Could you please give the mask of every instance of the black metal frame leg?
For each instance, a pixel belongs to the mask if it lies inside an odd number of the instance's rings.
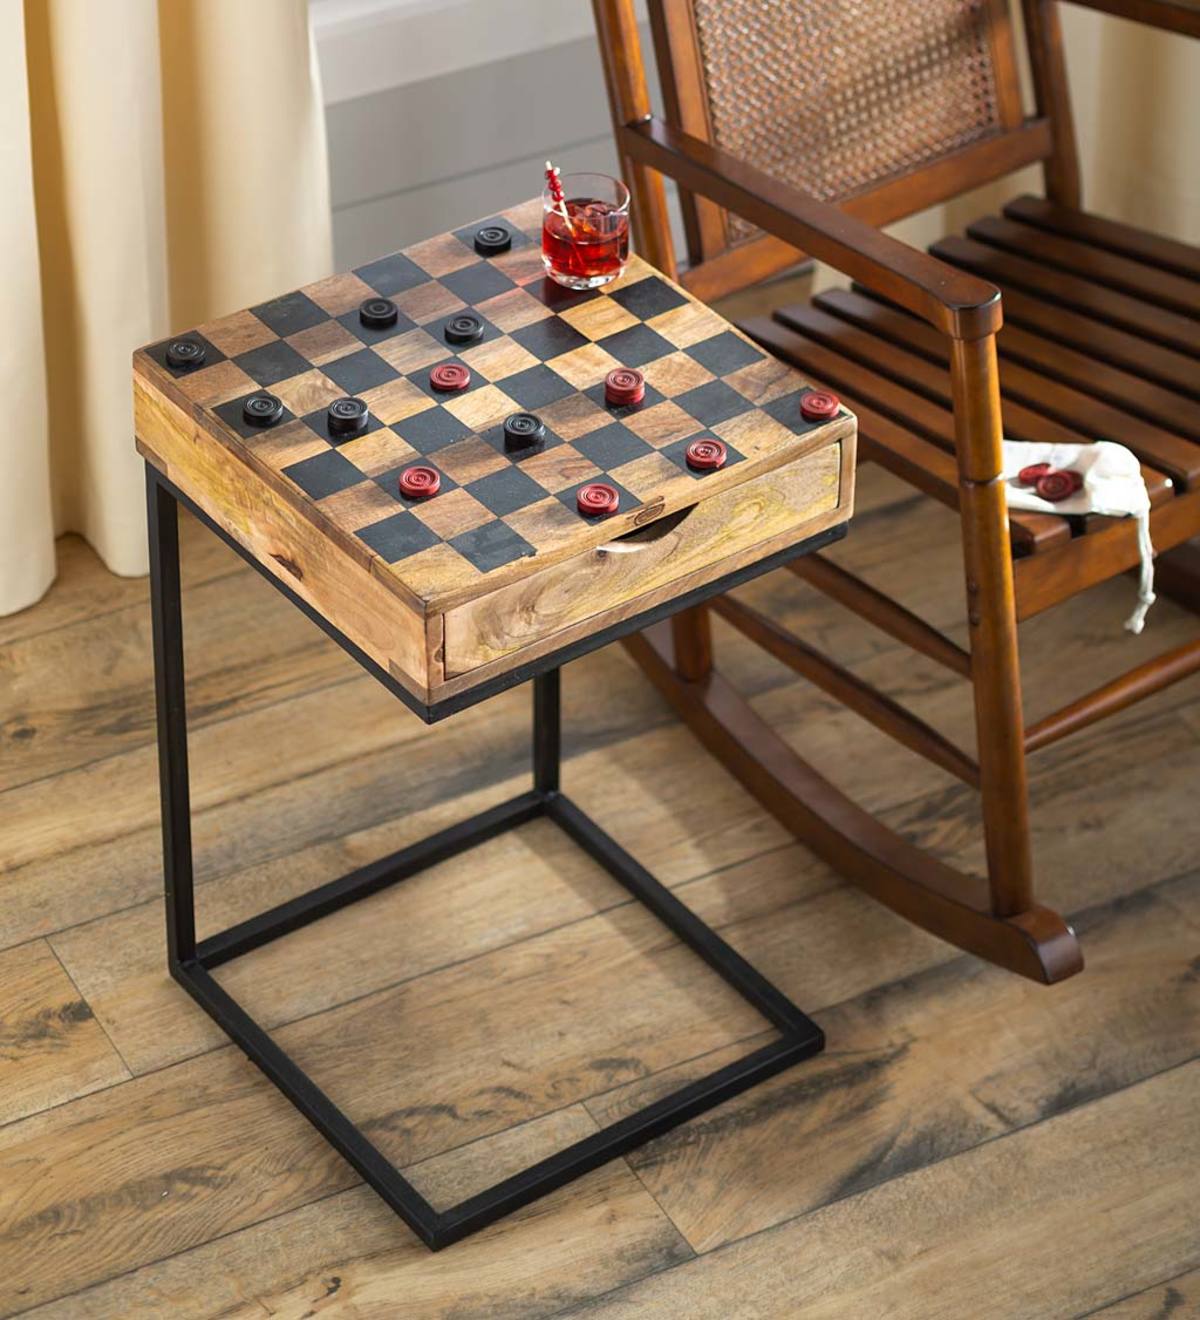
[[[560,792],[560,679],[557,667],[533,676],[533,788],[513,799],[197,943],[195,929],[176,495],[147,467],[151,586],[163,826],[168,955],[171,974],[430,1248],[441,1249],[823,1048],[821,1029]],[[780,1031],[779,1039],[448,1209],[438,1212],[210,974],[217,966],[538,816],[549,817]]]

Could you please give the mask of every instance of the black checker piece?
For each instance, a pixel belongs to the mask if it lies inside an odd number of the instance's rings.
[[[686,353],[716,376],[725,376],[748,365],[763,360],[764,354],[732,332],[727,331],[685,349]]]
[[[157,344],[146,350],[148,355],[174,377],[185,376],[203,367],[208,367],[225,360],[225,355],[203,336],[193,331],[186,334]],[[172,346],[185,343],[195,344],[201,356],[197,357],[194,349],[191,354],[192,360],[176,366],[180,353],[169,355]]]
[[[688,300],[657,276],[651,276],[613,292],[610,297],[633,315],[644,321],[685,304]]]
[[[574,441],[573,446],[596,466],[603,470],[610,470],[654,452],[654,448],[619,422],[614,422]]]
[[[302,292],[296,291],[251,308],[254,315],[282,338],[310,328],[329,319],[328,314]]]
[[[409,258],[399,252],[356,269],[353,273],[381,295],[389,297],[429,281],[430,276]]]
[[[268,386],[312,370],[312,364],[282,340],[276,340],[236,356],[233,361],[259,385]]]
[[[278,421],[272,427],[267,428],[248,422],[244,415],[244,404],[253,395],[247,394],[219,405],[212,410],[222,421],[239,435],[246,439],[261,436],[271,430],[276,430],[281,426],[294,419],[294,414],[284,406]]]
[[[684,393],[676,398],[677,405],[703,425],[709,427],[749,411],[752,407],[748,400],[721,380],[714,380]]]
[[[475,235],[482,229],[501,228],[507,230],[510,237],[510,248],[514,250],[532,245],[534,241],[504,217],[494,216],[480,222],[452,231],[455,237],[468,248],[474,248]]]
[[[417,324],[402,313],[397,312],[395,323],[387,326],[376,326],[364,324],[359,309],[355,309],[336,318],[340,324],[363,343],[369,345],[393,338],[414,328]]]
[[[505,523],[497,521],[487,523],[451,539],[448,543],[483,574],[523,557],[535,555],[533,546]]]
[[[398,377],[400,373],[371,349],[365,348],[322,365],[320,370],[349,395],[355,396]]]
[[[391,429],[422,455],[431,454],[472,434],[471,428],[441,406],[435,406],[391,424]]]
[[[574,393],[574,387],[550,368],[542,363],[505,378],[498,383],[504,394],[516,401],[523,408],[531,410],[547,406]]]
[[[568,323],[557,316],[551,316],[511,332],[510,338],[543,362],[584,346],[590,341]]]
[[[351,433],[338,433],[330,428],[328,409],[321,409],[304,416],[301,420],[313,431],[323,439],[336,446],[359,438],[382,428],[382,424],[378,418],[369,412],[364,428]]]
[[[506,439],[504,424],[502,423],[479,433],[481,439],[513,462],[518,463],[524,458],[551,448],[556,447],[562,443],[562,439],[548,426],[543,423],[544,433],[537,444],[530,446],[526,451],[508,449]],[[504,388],[506,382],[501,381],[500,388]]]
[[[543,487],[516,467],[509,467],[472,482],[466,488],[470,494],[492,513],[500,517],[530,506],[545,498],[547,492]]]
[[[637,367],[675,352],[674,345],[646,325],[639,324],[630,327],[597,341],[600,347],[607,351],[623,365]]]
[[[441,539],[410,512],[404,511],[357,531],[357,536],[388,563],[395,563],[439,543]]]
[[[463,349],[491,341],[502,336],[500,330],[484,318],[469,309],[465,309],[450,314],[433,323],[425,325],[424,329],[437,340],[452,349],[461,345],[451,338],[456,332],[452,325],[458,318],[471,317],[478,321],[481,327],[480,333],[469,340],[460,342]]]
[[[334,449],[285,467],[282,472],[315,501],[367,480],[363,473]]]
[[[483,261],[440,277],[440,283],[469,305],[476,305],[515,288],[515,283],[494,266]]]

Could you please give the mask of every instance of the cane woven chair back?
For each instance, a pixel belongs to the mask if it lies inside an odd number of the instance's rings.
[[[1021,127],[1023,116],[1008,10],[1004,0],[651,0],[652,27],[667,120],[825,202],[858,199],[853,209],[878,224],[908,214],[1004,170],[970,167],[973,148],[988,147]],[[684,197],[690,260],[693,265],[763,238],[752,225],[705,200]],[[974,176],[964,182],[956,169],[944,168],[948,157]]]

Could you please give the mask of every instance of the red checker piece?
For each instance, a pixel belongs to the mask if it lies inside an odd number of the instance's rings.
[[[401,472],[399,479],[399,487],[402,494],[411,498],[422,498],[436,495],[440,489],[441,481],[440,475],[435,468],[421,465],[414,465]]]
[[[812,390],[805,394],[800,401],[800,411],[803,418],[810,421],[826,420],[835,417],[840,407],[840,401],[836,395],[828,391]]]
[[[1081,474],[1072,470],[1051,470],[1040,476],[1036,483],[1036,492],[1042,498],[1050,502],[1058,502],[1067,498],[1082,487],[1083,481]]]
[[[471,373],[468,367],[460,363],[450,362],[441,364],[432,368],[429,379],[431,387],[442,392],[455,392],[467,388],[471,379]]]
[[[645,392],[645,383],[643,373],[633,368],[621,367],[610,371],[605,379],[605,393],[607,402],[617,406],[634,404],[643,401]]]
[[[586,516],[606,515],[617,511],[619,504],[619,494],[615,488],[605,483],[593,482],[581,486],[576,493],[577,508],[579,513]]]
[[[1023,486],[1035,486],[1040,477],[1052,471],[1051,466],[1047,461],[1024,466],[1019,472],[1017,479],[1019,484]]]
[[[690,442],[685,451],[685,459],[690,468],[701,471],[720,469],[727,461],[727,449],[724,443],[716,439],[707,437]]]

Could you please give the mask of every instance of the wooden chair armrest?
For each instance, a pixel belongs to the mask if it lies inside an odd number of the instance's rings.
[[[773,178],[731,154],[653,118],[620,127],[620,148],[635,160],[674,179],[689,190],[710,199],[902,305],[955,339],[978,339],[996,332],[1001,326],[1000,292],[986,281],[944,263],[827,204]]]
[[[1069,0],[1069,2],[1147,25],[1193,37],[1200,38],[1200,0]]]

